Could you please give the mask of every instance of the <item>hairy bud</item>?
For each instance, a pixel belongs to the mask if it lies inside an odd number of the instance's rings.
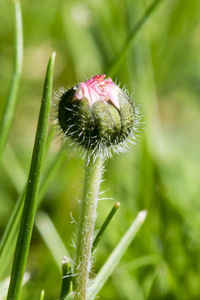
[[[60,99],[58,107],[58,122],[65,136],[69,137],[77,144],[82,146],[85,150],[102,151],[115,147],[115,150],[121,151],[125,150],[121,146],[133,133],[135,127],[136,117],[136,111],[132,101],[128,95],[113,82],[111,78],[105,79],[106,75],[97,75],[88,80],[77,85],[63,93]]]

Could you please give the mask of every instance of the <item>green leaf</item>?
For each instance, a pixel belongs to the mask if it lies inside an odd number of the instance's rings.
[[[15,300],[19,299],[22,283],[24,273],[29,249],[32,232],[34,221],[35,214],[40,181],[42,168],[44,160],[45,147],[47,139],[48,126],[50,107],[50,103],[52,91],[53,75],[53,69],[55,58],[55,53],[53,53],[49,61],[44,86],[43,96],[41,106],[37,129],[31,164],[27,186],[26,194],[19,233],[16,247],[9,288],[7,296],[8,300]]]
[[[16,0],[12,2],[14,2],[15,12],[15,24],[16,34],[15,32],[16,38],[15,49],[16,49],[14,61],[14,67],[8,94],[5,106],[3,112],[0,127],[0,158],[1,156],[3,151],[8,137],[9,132],[12,122],[16,105],[17,96],[19,85],[21,75],[23,58],[23,39],[22,20],[20,2]]]
[[[120,206],[120,203],[118,202],[116,202],[110,212],[102,225],[95,238],[93,242],[92,249],[93,252],[94,250],[98,245],[101,239],[103,234],[110,223],[115,214]]]
[[[36,224],[37,228],[46,244],[52,255],[59,269],[61,270],[61,263],[63,259],[64,256],[70,257],[70,255],[63,242],[53,223],[47,214],[43,212],[40,212],[36,218]]]
[[[164,0],[155,0],[146,10],[143,16],[142,17],[136,24],[129,34],[120,53],[117,56],[111,65],[106,73],[110,76],[112,77],[115,76],[118,70],[122,64],[126,56],[127,52],[131,46],[136,36],[140,31],[155,11],[159,3],[163,1]]]
[[[25,187],[18,199],[7,224],[0,243],[0,271],[1,269],[0,279],[3,278],[8,266],[10,263],[17,236],[23,206],[26,189]],[[43,176],[43,180],[41,184],[39,194],[37,199],[39,205],[44,196],[49,186],[58,170],[63,163],[66,158],[66,153],[63,148],[58,152],[58,153],[53,160]]]
[[[140,212],[139,212],[136,218],[125,234],[120,241],[102,268],[99,272],[89,288],[88,299],[88,300],[92,300],[95,299],[99,292],[106,282],[118,264],[127,249],[132,242],[138,231],[144,222],[146,217],[146,211],[142,211]]]
[[[2,237],[0,245],[0,268],[1,270],[0,279],[4,278],[5,272],[7,269],[11,259],[16,242],[19,225],[23,206],[26,189],[24,189],[24,190],[19,197],[19,198],[9,219]]]
[[[27,179],[27,175],[23,169],[15,153],[9,144],[8,142],[2,155],[1,165],[2,165],[8,175],[11,182],[15,188],[18,193],[22,193],[21,192]]]
[[[45,293],[44,290],[41,291],[40,300],[44,300]]]
[[[47,154],[48,154],[51,143],[52,140],[55,132],[55,126],[52,126],[49,131],[46,144],[45,156],[47,156]]]
[[[8,277],[1,282],[0,283],[0,298],[1,300],[6,299],[6,296],[10,280],[10,277]],[[30,273],[26,272],[25,272],[23,279],[23,281],[22,285],[24,286],[30,279]]]

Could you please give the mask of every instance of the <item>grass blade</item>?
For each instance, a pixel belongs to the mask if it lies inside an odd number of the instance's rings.
[[[10,277],[6,277],[8,278],[4,279],[4,281],[0,282],[0,298],[1,300],[6,299],[6,296],[10,280]],[[26,272],[25,272],[22,285],[24,286],[30,279],[31,275],[30,277],[30,273]]]
[[[39,195],[38,199],[38,203],[39,205],[46,192],[51,183],[59,169],[62,165],[66,159],[66,150],[65,152],[66,146],[64,145],[58,152],[48,168],[47,169],[44,174],[41,186],[40,187]]]
[[[29,249],[33,226],[36,209],[36,202],[38,194],[40,180],[42,168],[44,157],[45,148],[47,137],[48,126],[50,107],[50,103],[52,91],[53,75],[53,67],[55,59],[55,53],[53,53],[49,61],[44,85],[44,89],[38,124],[35,141],[32,158],[26,194],[19,233],[16,247],[13,265],[11,275],[11,279],[9,287],[7,299],[10,300],[15,300],[19,299],[22,283],[24,273]]]
[[[1,164],[5,170],[8,176],[16,191],[20,194],[23,189],[27,179],[27,175],[24,170],[15,153],[11,147],[8,143],[2,156]],[[55,126],[52,126],[49,131],[47,139],[45,153],[45,157],[47,156],[53,136],[55,132]]]
[[[55,132],[55,126],[52,126],[49,131],[46,144],[45,156],[47,156],[47,154],[48,154],[51,143],[52,140]]]
[[[26,190],[26,186],[23,191],[19,197],[12,213],[7,224],[0,243],[0,268],[1,272],[0,279],[2,279],[4,275],[8,265],[10,262],[12,256],[13,250],[16,240],[22,211],[24,200]],[[56,156],[43,176],[43,180],[41,184],[39,193],[38,198],[38,203],[39,205],[44,196],[49,186],[58,170],[66,158],[66,153],[62,147]]]
[[[45,293],[44,290],[41,291],[40,300],[44,300]]]
[[[27,175],[23,169],[15,153],[10,146],[8,142],[2,155],[1,165],[2,165],[6,172],[9,177],[10,180],[17,192],[19,195],[24,187],[24,183],[25,183],[27,179]]]
[[[0,247],[0,268],[1,270],[0,279],[3,279],[11,259],[16,241],[22,211],[24,200],[26,189],[24,189],[17,202],[11,215],[7,224],[1,240]]]
[[[14,65],[13,72],[10,85],[6,103],[3,112],[0,127],[0,158],[1,156],[3,151],[6,143],[11,125],[13,118],[16,105],[17,96],[19,85],[21,75],[23,58],[23,39],[22,20],[20,2],[17,0],[14,1],[15,13],[15,18],[16,26],[15,24],[16,32],[16,49],[14,61]]]
[[[139,212],[135,220],[129,228],[116,247],[102,268],[99,272],[91,285],[89,289],[88,298],[88,300],[92,300],[95,299],[99,292],[106,282],[112,273],[127,249],[133,240],[138,231],[144,222],[146,217],[146,211],[143,211]]]
[[[93,242],[92,249],[93,252],[94,250],[98,245],[101,239],[103,234],[108,226],[113,217],[120,206],[120,203],[118,202],[116,202],[113,207],[112,209],[105,220],[102,226],[98,232]]]
[[[146,23],[151,16],[155,11],[159,3],[163,1],[164,0],[155,0],[147,9],[142,17],[136,24],[128,36],[122,49],[108,69],[107,74],[112,77],[115,76],[118,70],[122,64],[127,52],[132,44],[133,41],[137,34],[142,28]]]
[[[42,212],[40,212],[37,217],[36,220],[36,224],[37,228],[46,244],[52,255],[60,271],[61,269],[61,263],[63,259],[64,255],[70,258],[70,255],[67,250],[60,236],[51,220],[46,213]]]

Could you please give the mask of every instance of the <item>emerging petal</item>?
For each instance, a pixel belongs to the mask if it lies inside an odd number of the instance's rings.
[[[74,98],[80,100],[84,98],[87,98],[91,106],[92,105],[98,101],[108,102],[112,104],[118,109],[120,109],[119,100],[119,93],[121,93],[119,86],[114,83],[111,78],[109,78],[105,79],[106,75],[96,75],[90,79],[85,82],[81,82],[77,88],[75,94],[74,93]]]

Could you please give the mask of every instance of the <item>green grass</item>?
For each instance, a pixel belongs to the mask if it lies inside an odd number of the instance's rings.
[[[135,100],[141,102],[145,121],[144,132],[136,147],[132,147],[128,153],[107,161],[100,197],[113,199],[99,201],[98,214],[96,228],[97,232],[116,201],[121,203],[119,210],[108,226],[95,252],[92,273],[98,274],[105,262],[133,221],[138,211],[145,209],[149,212],[147,219],[115,270],[99,293],[100,299],[145,300],[186,299],[195,300],[200,298],[200,262],[199,258],[200,244],[199,213],[200,209],[199,150],[200,105],[199,101],[200,23],[199,15],[200,5],[199,0],[163,0],[130,42],[123,59],[113,73],[115,79],[127,88]],[[55,66],[54,87],[72,87],[77,81],[107,71],[124,48],[135,27],[153,1],[120,0],[82,1],[55,1],[51,0],[26,2],[21,0],[23,18],[24,38],[24,60],[17,105],[9,132],[7,145],[4,150],[0,167],[0,237],[1,237],[17,200],[23,191],[29,168],[41,98],[41,89],[44,78],[47,59],[52,51],[57,51],[57,61]],[[66,146],[66,151],[58,154],[62,144],[54,133],[53,140],[49,139],[49,149],[45,163],[40,193],[39,213],[45,214],[63,243],[63,248],[53,256],[51,246],[59,237],[51,233],[51,244],[38,233],[38,224],[33,233],[27,267],[31,277],[22,290],[21,300],[42,299],[41,289],[45,291],[44,300],[53,300],[59,297],[61,282],[59,263],[60,253],[66,248],[73,258],[76,227],[83,180],[82,163],[78,155]],[[0,3],[0,70],[0,112],[3,116],[13,68],[15,24],[15,18],[12,0]],[[10,273],[18,225],[15,225],[16,231],[12,231],[13,236],[5,253],[6,262],[0,272],[1,283],[5,280]],[[52,173],[48,171],[54,162],[56,167]]]
[[[24,201],[18,236],[16,245],[9,286],[7,298],[9,300],[15,300],[20,299],[20,296],[24,274],[26,266],[33,228],[37,205],[37,201],[39,192],[39,187],[41,178],[43,163],[44,163],[47,137],[48,133],[48,128],[50,107],[50,103],[52,95],[53,75],[53,70],[55,58],[55,51],[50,57],[45,79],[44,86],[43,94],[40,111],[37,128],[34,145],[32,157],[28,179],[25,193],[24,197]]]
[[[15,53],[13,71],[11,78],[11,80],[8,94],[5,105],[3,111],[0,126],[0,158],[2,154],[7,140],[10,128],[12,124],[15,108],[16,106],[17,96],[22,69],[23,55],[23,35],[22,20],[20,2],[17,0],[14,2],[15,12],[15,19],[16,23],[15,30],[15,40],[16,38],[15,45]]]

